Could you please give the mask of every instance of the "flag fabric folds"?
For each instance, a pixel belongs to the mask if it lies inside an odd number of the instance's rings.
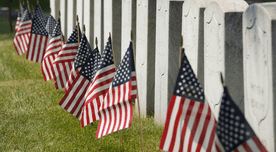
[[[166,151],[212,151],[216,148],[214,142],[215,134],[216,120],[207,102],[204,102],[204,93],[202,88],[196,77],[186,56],[184,52],[183,54],[181,64],[178,75],[173,94],[171,98],[170,103],[168,108],[166,121],[160,144],[160,149]]]
[[[32,20],[32,25],[30,39],[26,56],[26,59],[36,62],[41,63],[45,54],[48,43],[48,33],[43,25],[39,15],[38,16],[39,9],[38,4],[35,10],[34,18]]]
[[[54,74],[55,81],[55,85],[56,89],[64,88],[69,78],[74,61],[76,55],[78,50],[78,26],[76,26],[73,31],[73,32],[57,56],[53,64]],[[81,35],[80,28],[79,31],[80,35]]]
[[[27,51],[28,43],[29,45],[30,34],[32,26],[32,22],[30,14],[27,9],[26,11],[25,9],[25,13],[24,11],[22,19],[19,25],[19,27],[15,35],[13,42],[15,48],[18,54],[18,55],[22,55],[23,53]]]
[[[95,75],[94,80],[92,80],[93,77],[88,79],[93,83],[91,83],[88,88],[85,97],[85,101],[84,106],[82,112],[81,120],[82,126],[83,127],[94,122],[94,121],[99,120],[98,111],[102,102],[111,83],[115,74],[115,67],[114,63],[112,50],[111,45],[111,38],[109,37],[106,45],[101,57],[96,74]],[[80,73],[83,75],[84,70],[86,69],[81,69]],[[88,76],[90,75],[86,75],[86,77]]]
[[[54,74],[53,63],[56,58],[62,47],[62,43],[64,43],[65,42],[61,42],[61,36],[60,23],[60,19],[58,19],[58,20],[53,31],[53,33],[51,36],[51,38],[47,47],[46,52],[43,59],[41,66],[41,68],[44,78],[45,81],[52,80],[50,79],[54,78]]]
[[[56,21],[51,14],[50,14],[48,18],[48,20],[46,26],[46,31],[48,32],[49,36],[52,36],[54,33],[54,29],[56,25]]]
[[[35,14],[33,15],[37,15],[40,20],[41,20],[42,24],[44,27],[45,29],[47,22],[47,17],[45,16],[41,7],[40,4],[37,4],[35,11]]]
[[[100,58],[99,50],[96,47],[92,52],[91,49],[87,49],[87,46],[89,46],[89,43],[84,41],[84,38],[87,42],[86,36],[84,35],[81,42],[80,47],[78,55],[81,54],[89,55],[86,59],[82,60],[84,61],[83,65],[75,70],[75,67],[72,68],[72,70],[71,74],[75,74],[76,76],[72,83],[69,87],[59,104],[60,106],[75,116],[81,121],[81,117],[82,109],[84,105],[85,96],[87,89],[91,83],[90,82],[89,80],[88,80],[80,74],[79,75],[79,70],[81,69],[85,69],[83,74],[86,75],[93,73],[97,70],[98,62]],[[75,60],[74,64],[77,64],[79,60]],[[83,52],[81,53],[79,53],[79,52]]]
[[[99,111],[99,115],[100,119],[96,135],[96,139],[116,131],[124,129],[130,127],[132,119],[133,113],[133,109],[132,100],[136,99],[136,89],[137,91],[136,78],[134,60],[133,55],[132,42],[130,42],[130,45],[123,58],[116,73],[111,85],[102,103]]]
[[[217,151],[224,151],[228,152],[232,151],[247,152],[265,152],[267,151],[265,147],[264,147],[257,136],[252,129],[242,113],[234,102],[231,98],[226,87],[224,87],[224,91],[221,102],[219,115],[217,124],[216,129],[216,143],[217,143],[216,147]]]
[[[19,10],[18,14],[15,28],[15,31],[18,32],[19,25],[21,21],[21,14]]]

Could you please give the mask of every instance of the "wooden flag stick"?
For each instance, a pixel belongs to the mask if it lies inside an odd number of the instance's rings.
[[[181,35],[180,45],[179,52],[179,69],[181,66],[182,54],[183,40],[183,36]]]
[[[61,39],[60,37],[61,41],[61,49],[63,46],[63,36],[61,26],[61,14],[59,10],[59,17],[60,23],[60,27]]]
[[[84,24],[83,26],[83,34],[85,34],[86,29]]]
[[[138,82],[136,79],[136,84],[137,88],[136,90],[137,94],[137,98],[138,110],[139,117],[140,131],[141,147],[142,152],[143,152],[143,139],[142,130],[142,126],[140,112],[139,96],[138,89]],[[133,34],[131,29],[131,39],[133,50],[133,54],[135,69],[135,74],[137,77],[136,68],[137,70],[136,66],[136,62],[135,51],[134,39]]]
[[[220,72],[221,82],[223,86],[224,88],[225,86],[225,82],[223,78],[222,72]]]
[[[23,12],[24,14],[23,9],[22,5],[21,0],[19,0],[20,11],[21,13],[21,17],[23,17]]]
[[[37,0],[37,4],[39,4],[39,0]]]
[[[113,42],[111,37],[111,33],[109,31],[109,36],[111,40],[111,48],[113,56],[114,63],[115,69],[115,71],[117,71],[116,67],[115,56],[113,46]],[[121,135],[121,131],[119,129],[118,134],[119,132],[120,146],[121,146],[122,139]],[[96,36],[96,47],[98,45],[97,38]]]
[[[29,2],[29,0],[27,0],[27,6],[30,12],[31,12]]]
[[[98,43],[97,36],[95,40],[96,48],[98,45]]]
[[[34,14],[35,11],[34,6],[32,5],[31,7],[33,11]]]
[[[77,25],[78,39],[78,47],[80,43],[80,34],[79,27],[79,23],[78,14],[77,16]]]

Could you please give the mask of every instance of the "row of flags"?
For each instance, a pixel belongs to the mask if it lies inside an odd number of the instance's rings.
[[[18,14],[16,26],[16,33],[14,39],[14,46],[18,54],[21,55],[27,51],[26,59],[40,63],[45,82],[54,78],[56,89],[65,88],[65,93],[59,104],[64,109],[79,119],[82,127],[92,124],[95,121],[99,120],[96,139],[114,132],[130,127],[133,114],[133,108],[132,101],[137,98],[137,87],[133,46],[131,42],[117,70],[114,64],[111,37],[109,36],[105,47],[101,55],[97,47],[92,50],[84,32],[82,35],[78,23],[67,41],[64,41],[60,26],[60,19],[56,20],[50,15],[49,17],[45,16],[39,4],[38,4],[32,17],[27,8],[23,6],[23,14]],[[224,87],[218,121],[214,116],[207,102],[205,102],[204,92],[184,52],[183,54],[174,91],[168,108],[166,121],[159,148],[165,151],[230,151],[267,151],[253,131],[241,112],[231,98],[226,87]]]

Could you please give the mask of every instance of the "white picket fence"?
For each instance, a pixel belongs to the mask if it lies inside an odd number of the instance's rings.
[[[178,72],[179,58],[179,46],[181,34],[183,37],[183,45],[186,54],[198,78],[204,89],[206,100],[210,105],[212,111],[218,116],[220,101],[223,90],[220,79],[220,71],[224,75],[226,84],[233,99],[240,108],[255,132],[269,151],[276,151],[275,142],[276,128],[275,111],[276,79],[274,75],[276,71],[275,53],[276,49],[276,3],[253,4],[249,6],[244,0],[184,0],[149,0],[50,0],[51,14],[57,19],[61,11],[61,21],[62,31],[67,39],[76,24],[76,15],[79,16],[80,25],[85,24],[87,36],[92,47],[96,46],[94,43],[96,36],[99,41],[99,49],[103,50],[109,32],[111,32],[115,54],[115,60],[118,65],[128,46],[130,39],[130,30],[134,33],[136,51],[137,77],[142,116],[153,115],[157,123],[165,123],[167,109],[174,87]]]

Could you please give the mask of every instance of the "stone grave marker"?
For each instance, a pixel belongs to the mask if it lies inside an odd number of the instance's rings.
[[[67,35],[68,37],[72,34],[74,27],[75,29],[76,23],[76,0],[67,0],[67,15],[66,13],[67,17]]]
[[[244,88],[245,116],[246,118],[256,134],[260,139],[262,143],[267,149],[269,151],[276,151],[275,142],[275,133],[276,129],[275,124],[275,113],[276,93],[274,89],[276,86],[276,79],[274,75],[276,72],[276,58],[275,54],[276,50],[276,3],[256,3],[249,6],[249,8],[245,12],[243,16],[243,36],[244,50],[243,54],[244,64]]]
[[[61,29],[64,36],[64,39],[67,40],[67,25],[66,27],[67,21],[67,0],[60,0],[60,4],[61,20]]]
[[[184,4],[183,3],[182,24],[183,46],[185,49],[185,53],[202,87],[204,88],[204,11],[208,4],[214,0],[186,0]]]
[[[209,104],[211,109],[214,113],[217,119],[220,106],[221,98],[223,90],[220,77],[220,73],[222,72],[225,82],[232,97],[243,113],[244,109],[243,78],[243,59],[242,54],[243,54],[242,31],[242,15],[248,6],[246,2],[242,0],[230,0],[226,1],[222,0],[218,0],[215,2],[211,2],[206,8],[204,14],[204,87],[205,99]]]
[[[51,15],[57,20],[59,17],[60,4],[60,0],[50,0]]]
[[[136,33],[136,65],[137,77],[139,97],[140,101],[140,106],[141,114],[144,118],[148,115],[154,115],[154,83],[155,77],[154,79],[155,73],[155,42],[156,10],[156,0],[137,0],[137,15],[136,20],[137,18],[136,24],[137,28]]]
[[[95,34],[94,29],[94,5],[95,1],[88,0],[84,0],[84,5],[85,3],[84,7],[83,12],[84,10],[84,15],[83,19],[84,17],[83,24],[85,25],[86,31],[85,33],[88,40],[92,49],[94,48],[95,44],[93,36],[94,32]]]
[[[77,0],[77,2],[75,6],[76,6],[76,14],[78,15],[80,28],[81,30],[81,32],[83,32],[83,28],[84,18],[84,8],[83,10],[84,6],[84,0]]]
[[[96,1],[94,0],[94,34],[93,38],[94,40],[92,41],[96,41],[95,40],[97,36],[98,42],[98,48],[100,52],[104,49],[103,46],[105,42],[104,40],[103,42],[103,38],[107,39],[106,38],[104,34],[103,36],[103,12],[102,14],[103,10],[103,0],[96,0]],[[91,42],[92,43],[96,44],[95,43],[95,42]]]
[[[156,49],[155,66],[155,93],[154,102],[155,102],[154,106],[155,110],[154,114],[156,122],[160,123],[164,123],[166,118],[168,105],[173,92],[174,87],[178,72],[179,67],[179,51],[181,34],[182,14],[182,9],[183,1],[157,0],[156,17],[156,44],[155,51]]]
[[[121,60],[121,25],[122,19],[121,21],[122,11],[122,1],[114,0],[104,0],[103,4],[104,10],[103,16],[104,16],[103,22],[104,24],[104,28],[102,36],[103,36],[103,42],[105,47],[107,40],[109,33],[110,31],[111,33],[113,43],[113,47],[115,58],[116,67],[118,67]]]

